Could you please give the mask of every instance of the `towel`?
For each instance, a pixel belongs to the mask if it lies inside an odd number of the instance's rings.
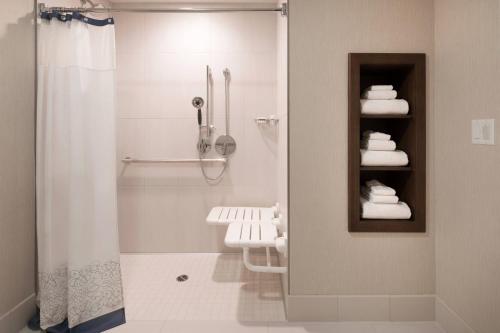
[[[396,195],[396,191],[392,188],[384,184],[377,180],[371,180],[366,182],[365,184],[371,193],[378,195],[381,195],[392,196]]]
[[[370,139],[366,140],[366,139],[361,142],[361,147],[367,150],[378,151],[394,151],[396,148],[396,143],[392,140],[376,140]]]
[[[363,149],[360,150],[361,156],[361,166],[406,166],[409,162],[407,154],[403,151],[399,150],[391,151],[375,151]]]
[[[367,90],[362,95],[364,99],[373,100],[392,100],[396,98],[398,93],[394,90],[377,90],[371,91],[373,90]]]
[[[403,99],[383,100],[361,99],[361,113],[364,114],[408,114],[409,110],[409,105],[407,101]]]
[[[379,204],[370,202],[364,198],[360,198],[361,204],[362,218],[367,219],[411,219],[411,211],[407,204],[401,201],[395,204]]]
[[[380,91],[393,90],[394,87],[391,85],[370,85],[367,90],[376,91]]]
[[[375,203],[384,204],[395,204],[399,202],[399,198],[395,195],[378,195],[373,193],[370,189],[366,187],[362,187],[361,191],[364,198],[371,202]]]
[[[363,132],[363,138],[366,139],[381,140],[385,140],[387,141],[391,139],[391,135],[385,133],[372,131],[370,130],[368,130]]]

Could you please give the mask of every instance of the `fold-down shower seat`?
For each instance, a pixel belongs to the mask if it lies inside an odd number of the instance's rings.
[[[278,205],[271,207],[214,207],[210,212],[206,220],[209,225],[228,226],[225,238],[225,246],[243,249],[243,257],[245,266],[250,270],[255,272],[286,273],[286,267],[271,266],[270,248],[274,248],[281,253],[286,254],[287,238],[286,231],[280,238],[279,233],[279,228],[281,225],[281,216]],[[249,254],[250,248],[266,248],[267,266],[256,266],[251,263]]]
[[[219,207],[221,206],[212,208],[206,220],[209,225],[228,225],[234,222],[252,222],[271,221],[276,218],[279,218],[278,206],[269,207]]]

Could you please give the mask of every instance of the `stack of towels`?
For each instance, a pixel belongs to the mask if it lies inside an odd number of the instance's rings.
[[[361,101],[361,114],[408,114],[409,110],[409,105],[407,101],[403,99],[396,99],[397,95],[397,91],[394,90],[392,85],[372,85],[363,93]]]
[[[361,142],[361,166],[406,166],[409,162],[407,154],[404,151],[396,150],[396,143],[392,140],[390,135],[385,133],[370,131],[365,131],[363,134],[363,138]]]
[[[362,218],[367,219],[411,219],[411,210],[407,204],[399,200],[394,189],[385,185],[377,180],[370,180],[365,183],[361,190],[361,204]]]

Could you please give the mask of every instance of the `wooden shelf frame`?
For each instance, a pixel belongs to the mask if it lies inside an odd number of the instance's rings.
[[[348,231],[353,232],[426,232],[426,55],[421,53],[349,53],[348,112],[348,128],[349,134],[348,147]],[[379,179],[388,185],[396,188],[398,197],[409,205],[412,211],[412,217],[408,220],[390,220],[362,219],[360,205],[360,186],[367,180],[372,178]],[[361,132],[366,129],[386,131],[393,136],[398,146],[408,154],[410,162],[409,166],[399,167],[391,167],[381,166],[365,167],[360,165]],[[398,98],[405,98],[410,103],[410,111],[408,115],[361,115],[360,98],[362,91],[371,84],[392,84],[398,92]]]

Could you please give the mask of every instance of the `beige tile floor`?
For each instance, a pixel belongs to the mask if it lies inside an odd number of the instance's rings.
[[[285,317],[280,279],[278,275],[251,272],[245,269],[240,254],[175,254],[121,255],[127,320],[233,320],[259,322],[285,321]],[[183,274],[189,275],[189,280],[180,283],[176,281],[176,277]],[[253,256],[254,263],[265,263],[265,256]]]
[[[345,322],[323,323],[252,323],[242,323],[234,320],[232,321],[130,321],[126,324],[106,332],[113,333],[446,333],[434,322],[378,322],[374,323],[368,322]],[[20,333],[32,333],[34,332],[24,328]]]
[[[282,299],[282,293],[279,276],[272,274],[253,273],[245,269],[239,254],[131,254],[122,256],[122,265],[127,324],[108,331],[112,333],[272,333],[445,333],[435,322],[343,322],[321,323],[286,323]],[[189,280],[180,283],[176,281],[176,277],[182,274],[189,275]],[[254,256],[253,260],[258,263],[264,260],[264,256]],[[31,333],[27,328],[20,333]]]

